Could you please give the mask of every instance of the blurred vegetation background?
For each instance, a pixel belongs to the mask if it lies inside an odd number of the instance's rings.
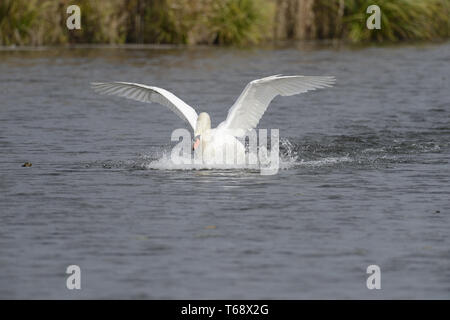
[[[393,42],[405,40],[429,40],[448,39],[450,32],[449,16],[450,12],[450,0],[101,0],[0,0],[0,45],[52,45],[82,43],[122,44],[128,43],[186,44],[232,45],[245,45],[271,41],[295,39],[302,40],[329,39],[342,39],[354,42]],[[66,8],[73,3],[81,7],[81,30],[67,30],[66,25],[67,14]],[[367,6],[377,4],[381,9],[381,30],[369,30],[366,26],[366,19],[370,16],[366,12]]]

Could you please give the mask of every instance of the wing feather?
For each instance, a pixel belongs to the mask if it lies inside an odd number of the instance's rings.
[[[249,130],[255,128],[272,100],[278,95],[285,96],[290,96],[321,88],[330,87],[335,83],[335,78],[330,76],[287,76],[276,75],[252,81],[248,84],[229,111],[226,120],[219,125],[220,128],[234,130],[242,134],[243,130]]]
[[[164,89],[135,83],[123,82],[112,82],[110,83],[91,83],[92,88],[98,93],[108,95],[113,95],[122,97],[142,102],[151,103],[157,103],[167,107],[180,117],[182,119],[191,125],[192,129],[195,130],[198,115],[196,111],[190,106],[170,92]]]

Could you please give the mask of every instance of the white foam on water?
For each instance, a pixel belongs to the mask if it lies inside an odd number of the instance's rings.
[[[182,159],[184,158],[179,159],[181,163],[176,163],[172,160],[170,151],[165,151],[158,159],[147,162],[141,166],[146,169],[161,170],[212,170],[216,169],[223,170],[259,170],[262,168],[266,168],[270,166],[260,164],[259,162],[255,164],[247,164],[249,163],[241,164],[222,164],[212,163],[214,164],[206,163],[196,163],[190,158]]]
[[[318,167],[337,164],[340,163],[351,162],[355,161],[353,159],[347,156],[344,156],[340,157],[329,157],[317,160],[303,161],[302,159],[301,161],[296,163],[297,166],[314,167]]]
[[[162,152],[158,152],[158,154],[145,154],[141,156],[145,161],[139,165],[144,169],[155,170],[260,170],[263,168],[270,168],[270,165],[264,165],[260,163],[252,164],[218,164],[198,163],[194,163],[190,158],[186,159],[185,163],[175,163],[171,158],[171,150],[165,150]],[[347,156],[339,157],[329,157],[321,159],[304,161],[296,154],[289,153],[280,156],[278,165],[280,170],[287,170],[298,167],[318,167],[353,161],[353,159]]]

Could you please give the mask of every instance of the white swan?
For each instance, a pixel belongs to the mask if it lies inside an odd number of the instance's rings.
[[[278,95],[289,96],[321,88],[333,86],[335,77],[325,76],[287,76],[275,75],[251,81],[245,88],[234,104],[229,110],[226,120],[219,124],[218,128],[212,129],[210,117],[205,111],[199,114],[190,106],[170,92],[161,88],[134,83],[122,82],[100,83],[92,83],[92,88],[100,94],[115,95],[139,101],[150,103],[158,103],[167,107],[192,126],[194,133],[193,150],[200,150],[205,162],[217,161],[217,156],[226,154],[227,159],[243,159],[245,155],[245,149],[243,145],[236,137],[243,137],[248,130],[255,128],[271,101]]]

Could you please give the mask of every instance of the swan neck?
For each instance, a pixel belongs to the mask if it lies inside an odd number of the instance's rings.
[[[194,131],[195,136],[204,134],[211,129],[211,122],[210,118],[208,114],[204,112],[203,112],[199,114],[197,121],[196,128],[195,133]]]

